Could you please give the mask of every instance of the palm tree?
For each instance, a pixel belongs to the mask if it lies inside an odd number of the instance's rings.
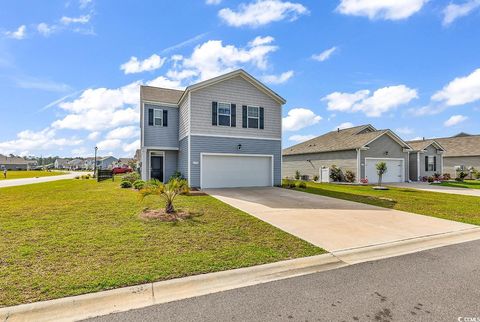
[[[161,197],[165,200],[165,212],[169,214],[173,214],[176,212],[173,203],[175,198],[180,194],[184,194],[189,192],[188,182],[184,179],[173,178],[165,184],[157,180],[152,180],[147,184],[145,188],[140,190],[140,195],[144,198],[150,195],[157,195]]]
[[[382,182],[382,178],[384,173],[387,172],[387,167],[386,162],[381,161],[383,162],[379,162],[376,164],[376,168],[379,179],[378,180],[378,186],[381,186]]]

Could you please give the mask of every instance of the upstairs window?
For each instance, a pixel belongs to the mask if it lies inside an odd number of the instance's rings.
[[[162,127],[167,127],[168,125],[168,110],[164,109],[154,108],[150,108],[149,106],[148,111],[148,124],[149,126]]]
[[[248,106],[247,109],[247,124],[248,128],[259,128],[259,107],[252,106]]]
[[[225,103],[218,103],[217,115],[218,119],[217,124],[223,126],[231,126],[231,104]]]
[[[162,126],[163,124],[163,111],[159,109],[154,109],[154,126]]]

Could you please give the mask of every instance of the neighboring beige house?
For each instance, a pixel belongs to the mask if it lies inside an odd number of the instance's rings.
[[[442,174],[445,172],[442,172],[444,159],[443,158],[446,151],[444,147],[434,139],[428,139],[430,140],[410,141],[406,142],[412,147],[412,151],[409,152],[409,156],[410,180],[415,181],[419,180],[424,177],[434,176],[436,174]]]
[[[465,133],[461,133],[453,137],[437,138],[433,139],[440,144],[445,150],[443,158],[443,165],[444,169],[443,173],[448,173],[453,177],[455,177],[457,173],[457,169],[465,171],[472,167],[480,171],[480,135],[470,135]]]
[[[322,168],[330,168],[333,164],[340,168],[344,175],[347,170],[354,172],[357,183],[362,179],[366,179],[370,182],[378,182],[378,176],[376,170],[376,164],[381,161],[386,162],[388,170],[383,177],[383,182],[403,182],[409,180],[409,153],[414,150],[391,130],[377,130],[371,125],[363,125],[345,129],[339,129],[283,150],[282,177],[294,177],[297,170],[311,179],[315,176],[322,177]]]
[[[29,170],[31,163],[32,165],[32,161],[28,161],[23,158],[14,156],[9,156],[1,155],[0,153],[0,168],[1,170],[5,169],[10,170]]]

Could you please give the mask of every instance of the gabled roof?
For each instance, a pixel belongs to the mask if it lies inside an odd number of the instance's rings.
[[[142,100],[147,101],[159,102],[163,103],[172,104],[176,105],[178,103],[184,92],[183,90],[179,90],[164,88],[156,87],[141,85],[140,88],[140,96]]]
[[[31,163],[23,158],[14,156],[14,157],[7,156],[3,155],[0,154],[0,164],[27,164]]]
[[[290,147],[283,150],[283,155],[307,154],[312,153],[330,152],[337,151],[350,150],[363,148],[383,135],[387,135],[396,141],[405,148],[410,149],[410,146],[391,131],[387,129],[383,130],[377,130],[372,126],[368,124],[340,130],[332,131],[323,135],[299,144]]]
[[[471,135],[467,136],[459,136],[443,138],[436,138],[434,139],[444,147],[446,151],[444,155],[445,157],[462,156],[480,156],[480,135]]]
[[[424,150],[431,145],[432,145],[438,149],[444,151],[446,151],[444,147],[434,139],[429,139],[427,140],[423,140],[407,141],[407,143],[411,146],[414,151],[420,151]]]

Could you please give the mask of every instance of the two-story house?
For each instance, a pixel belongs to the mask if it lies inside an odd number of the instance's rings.
[[[140,89],[141,163],[142,179],[147,180],[154,178],[166,183],[177,170],[188,180],[190,186],[204,188],[263,186],[281,185],[281,166],[282,106],[286,101],[266,86],[243,70],[238,70],[189,86],[184,91],[144,86]]]

